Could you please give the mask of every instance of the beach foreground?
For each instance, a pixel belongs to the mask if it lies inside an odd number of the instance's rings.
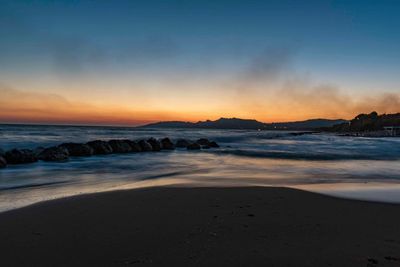
[[[339,199],[293,189],[252,187],[240,188],[192,188],[158,187],[153,188],[119,191],[85,195],[46,202],[0,214],[0,236],[1,266],[400,266],[400,205],[367,202]]]

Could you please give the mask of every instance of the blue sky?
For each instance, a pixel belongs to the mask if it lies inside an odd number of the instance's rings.
[[[57,94],[73,102],[96,94],[93,104],[115,105],[122,101],[124,106],[129,106],[124,97],[133,95],[143,99],[170,92],[177,96],[190,91],[189,97],[197,96],[199,90],[209,93],[217,91],[220,96],[235,89],[225,87],[221,89],[221,84],[235,86],[236,79],[252,71],[269,78],[268,83],[273,83],[277,79],[284,83],[288,80],[301,80],[312,86],[326,85],[338,87],[341,91],[361,98],[367,95],[381,93],[399,94],[400,76],[400,17],[400,1],[349,1],[154,1],[0,1],[0,84],[19,90],[43,94]],[[216,109],[216,116],[221,114],[225,106]],[[242,113],[251,116],[252,111]],[[194,112],[200,113],[202,109],[198,108]]]

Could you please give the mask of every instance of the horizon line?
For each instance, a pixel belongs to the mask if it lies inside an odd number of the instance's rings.
[[[256,119],[240,118],[236,117],[220,117],[219,119],[213,120],[208,119],[204,120],[193,121],[177,120],[166,120],[150,121],[146,123],[140,124],[107,124],[107,122],[103,123],[105,124],[99,123],[100,124],[94,123],[92,124],[88,122],[79,123],[73,122],[53,122],[55,123],[47,122],[14,122],[0,121],[0,125],[11,125],[42,126],[59,126],[82,127],[119,127],[134,128],[144,126],[150,124],[160,123],[167,122],[174,122],[195,123],[199,122],[212,121],[216,121],[220,119],[232,119],[249,120],[253,120],[262,123],[266,124],[287,123],[291,123],[307,121],[312,120],[340,120],[349,121],[346,119],[340,118],[332,119],[317,117],[319,118],[311,118],[303,120],[285,121],[266,122],[260,121]]]

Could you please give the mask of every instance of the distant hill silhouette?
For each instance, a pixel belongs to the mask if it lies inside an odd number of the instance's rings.
[[[205,121],[201,121],[194,123],[190,122],[174,121],[159,122],[146,125],[141,127],[156,128],[190,128],[213,129],[232,129],[273,130],[313,130],[318,128],[329,127],[346,122],[345,120],[314,119],[309,120],[292,122],[270,123],[263,123],[256,120],[250,119],[228,118],[221,118],[214,121],[209,120]]]
[[[322,128],[322,130],[334,132],[358,132],[379,131],[384,130],[384,126],[400,126],[400,113],[392,114],[384,114],[378,115],[378,113],[374,111],[369,114],[360,114],[350,121],[346,123],[343,123],[332,126],[333,127]]]

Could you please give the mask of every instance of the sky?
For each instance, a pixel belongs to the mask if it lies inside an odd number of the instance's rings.
[[[155,121],[174,120],[194,121],[227,117],[251,118],[265,122],[294,121],[314,118],[349,119],[360,113],[368,113],[374,110],[380,113],[400,113],[400,1],[392,0],[329,1],[319,0],[239,1],[235,0],[139,1],[38,1],[0,0],[0,123],[42,123],[118,125],[137,125]]]

